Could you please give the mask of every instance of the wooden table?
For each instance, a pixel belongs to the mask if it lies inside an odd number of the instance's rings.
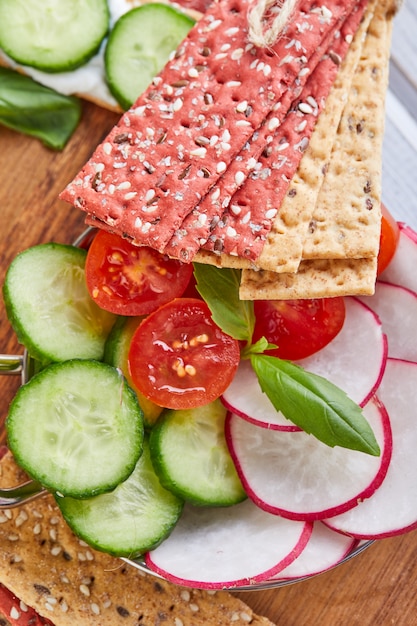
[[[242,593],[241,597],[259,613],[267,616],[278,626],[374,626],[381,625],[412,626],[417,623],[417,532],[377,542],[359,556],[331,571],[305,582],[267,591]],[[0,282],[3,283],[6,268],[17,253],[30,245],[48,241],[71,242],[83,230],[83,217],[80,212],[59,201],[58,194],[86,160],[94,147],[117,120],[117,115],[86,104],[81,125],[63,153],[55,153],[46,149],[37,141],[0,128]],[[417,139],[416,106],[417,66],[413,40],[417,25],[416,0],[408,0],[396,20],[392,61],[391,90],[387,107],[387,129],[384,150],[384,199],[396,216],[417,228]],[[0,307],[0,353],[19,354],[21,350],[9,325],[2,301]],[[0,425],[6,414],[8,405],[20,381],[18,377],[0,376]]]

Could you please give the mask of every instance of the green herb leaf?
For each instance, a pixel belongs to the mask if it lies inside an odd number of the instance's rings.
[[[272,350],[277,348],[276,344],[272,344],[268,342],[268,341],[265,337],[261,337],[259,340],[252,344],[247,344],[241,352],[241,359],[248,359],[253,354],[259,354],[264,352],[268,350]]]
[[[237,340],[251,342],[255,321],[253,301],[243,301],[239,299],[240,271],[238,270],[224,268],[220,269],[210,265],[194,263],[194,273],[197,283],[197,290],[206,302],[212,314],[213,320],[222,330]]]
[[[40,139],[47,147],[57,150],[63,149],[77,126],[81,116],[81,104],[77,98],[62,95],[36,82],[27,76],[22,75],[7,68],[0,68],[0,123],[14,130]]]
[[[373,433],[359,406],[347,397],[346,393],[324,378],[306,371],[297,365],[274,357],[259,354],[251,356],[251,362],[262,389],[277,410],[281,412],[292,422],[324,443],[332,447],[337,445],[367,453],[376,456],[380,455],[380,449]]]

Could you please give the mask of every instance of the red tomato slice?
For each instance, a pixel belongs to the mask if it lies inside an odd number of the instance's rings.
[[[240,354],[238,342],[225,333],[213,322],[209,308],[204,301],[191,298],[179,298],[164,305],[145,319],[136,330],[131,342],[128,359],[131,377],[135,384],[145,396],[160,406],[176,409],[190,408],[206,404],[219,397],[230,383],[239,364]]]
[[[169,258],[150,248],[134,246],[129,241],[118,236],[101,230],[96,235],[88,251],[85,270],[88,289],[91,296],[101,308],[120,315],[133,316],[147,315],[163,304],[183,294],[189,282],[193,272],[192,264],[185,264]]]
[[[380,247],[378,257],[377,272],[379,276],[386,268],[392,259],[395,253],[397,247],[400,234],[400,230],[397,222],[384,204],[381,204],[382,218],[381,224]]]
[[[269,342],[278,345],[277,349],[268,351],[268,354],[285,359],[296,360],[304,358],[318,351],[330,342],[338,333],[343,325],[345,317],[345,304],[343,297],[308,299],[293,300],[254,301],[256,320],[253,341],[259,340],[263,335]]]

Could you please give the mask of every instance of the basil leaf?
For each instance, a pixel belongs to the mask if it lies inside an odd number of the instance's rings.
[[[243,301],[239,299],[240,271],[226,268],[220,269],[210,265],[194,263],[194,273],[197,284],[197,290],[206,302],[211,312],[214,322],[226,333],[238,340],[251,341],[255,322],[253,301]]]
[[[40,139],[47,147],[57,150],[63,149],[77,126],[81,116],[81,102],[76,98],[62,95],[36,82],[27,76],[22,75],[7,68],[0,68],[0,123],[14,130]]]
[[[282,412],[289,420],[324,443],[332,447],[337,445],[376,456],[380,455],[380,449],[373,433],[359,406],[350,399],[345,392],[321,376],[309,372],[292,363],[268,355],[251,355],[251,362],[259,381],[261,387],[277,410]]]
[[[251,354],[257,354],[262,353],[268,350],[276,349],[277,348],[276,344],[269,343],[267,339],[263,335],[259,340],[252,344],[248,344],[242,349],[241,354],[241,358],[244,359],[250,358]]]

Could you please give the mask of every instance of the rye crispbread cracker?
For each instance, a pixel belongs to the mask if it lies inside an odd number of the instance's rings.
[[[302,260],[296,273],[259,272],[251,270],[243,270],[240,292],[241,299],[288,299],[322,297],[357,294],[368,295],[373,294],[376,275],[376,260],[379,247],[381,191],[382,143],[384,127],[385,96],[388,80],[388,64],[392,26],[392,19],[386,15],[384,3],[380,3],[371,22],[358,66],[353,79],[350,96],[343,113],[328,172],[325,177],[313,215],[314,225],[313,230],[317,230],[315,221],[321,218],[320,228],[323,232],[323,241],[334,243],[331,256]],[[352,208],[350,222],[338,207]],[[354,172],[344,170],[343,163],[349,163]],[[332,199],[332,203],[323,196],[326,192]],[[364,239],[364,231],[370,239]],[[340,230],[341,223],[346,230]]]
[[[354,35],[359,25],[368,0],[361,0],[349,13],[343,17],[321,41],[296,79],[233,161],[210,191],[188,215],[164,250],[169,256],[190,261],[200,248],[255,260],[259,255],[288,185],[296,170],[338,71],[340,63],[349,48],[349,41],[344,35]],[[294,38],[286,43],[287,55],[296,55],[302,43]]]
[[[298,100],[294,100],[289,112],[270,143],[265,148],[258,161],[259,170],[255,170],[231,198],[230,204],[213,230],[204,248],[218,251],[220,242],[222,252],[236,255],[242,258],[248,258],[257,263],[272,225],[274,216],[280,211],[282,203],[289,190],[293,192],[290,184],[309,142],[318,119],[323,111],[332,86],[337,76],[340,65],[349,51],[350,45],[360,25],[368,0],[361,0],[338,26],[333,35],[320,55],[320,61],[310,75],[306,85]]]
[[[272,300],[281,300],[313,298],[321,298],[351,295],[372,295],[375,287],[376,257],[366,259],[345,259],[301,261],[297,273],[284,273],[278,274],[267,271],[243,271],[239,295],[242,300],[255,300],[259,299]]]
[[[221,176],[221,167],[227,167],[294,81],[326,34],[355,7],[359,0],[331,0],[328,6],[317,8],[313,0],[302,0],[288,22],[284,35],[269,49],[247,45],[247,18],[248,0],[223,0],[209,6],[207,11],[191,30],[165,67],[100,145],[85,166],[61,194],[61,198],[112,227],[115,233],[129,237],[139,245],[147,245],[162,250],[188,214]],[[287,43],[295,39],[301,48],[294,54],[288,54]],[[250,109],[242,106],[242,94],[251,105]]]
[[[342,112],[349,95],[351,82],[360,57],[363,41],[378,0],[373,0],[369,5],[361,24],[351,44],[349,51],[340,67],[338,74],[327,99],[325,109],[318,118],[307,149],[302,158],[298,169],[292,180],[290,189],[280,207],[260,257],[255,264],[235,256],[223,254],[217,255],[201,249],[196,258],[197,262],[210,263],[219,267],[230,267],[238,269],[250,268],[263,269],[278,272],[296,272],[301,260],[303,244],[308,225],[311,219],[329,159]]]
[[[384,13],[378,7],[370,24],[360,61],[352,82],[349,98],[344,110],[326,173],[303,246],[303,259],[366,258],[376,256],[379,250],[382,158],[382,148],[385,120],[385,96],[388,84],[388,67],[391,30]]]
[[[247,626],[248,622],[254,626],[274,626],[268,619],[255,615],[247,605],[227,592],[209,592],[178,587],[136,569],[121,560],[93,550],[77,539],[65,523],[52,497],[48,495],[20,507],[7,511],[0,511],[0,581],[25,603],[50,620],[57,626],[136,626],[140,624],[158,624],[192,626]],[[0,462],[0,487],[10,487],[25,480],[24,474],[15,465],[11,456],[8,452]]]
[[[366,10],[366,14],[350,46],[349,51],[339,69],[333,89],[327,100],[324,112],[319,115],[311,140],[311,145],[304,154],[300,167],[291,187],[290,193],[286,196],[277,216],[276,221],[263,252],[258,267],[275,271],[295,271],[301,259],[302,243],[314,206],[316,198],[323,176],[323,164],[329,156],[339,120],[349,89],[352,76],[358,60],[363,39],[373,13],[376,0],[371,0]],[[250,261],[234,255],[218,254],[201,248],[194,260],[199,262],[212,264],[221,267],[245,268],[254,266]],[[98,219],[87,216],[86,223],[112,232],[113,229]],[[342,32],[349,33],[358,26],[347,24]],[[336,55],[334,43],[330,38],[329,50],[335,58]],[[199,235],[203,236],[203,228],[195,228]],[[354,11],[360,12],[361,8],[358,4]],[[248,184],[243,184],[242,191],[246,188]],[[351,15],[347,20],[351,19],[356,17]],[[336,42],[340,31],[336,35]],[[197,215],[193,218],[198,221]],[[299,119],[297,124],[303,121]]]

